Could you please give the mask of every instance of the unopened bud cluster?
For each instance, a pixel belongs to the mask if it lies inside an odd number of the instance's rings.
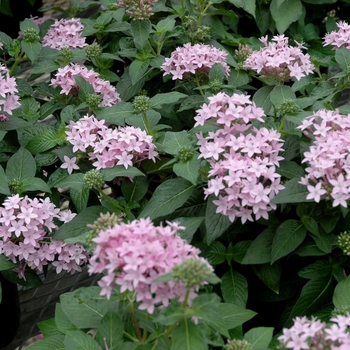
[[[31,28],[30,29],[24,30],[23,35],[23,40],[27,42],[36,42],[40,41],[40,38],[35,29]]]
[[[189,147],[182,147],[179,151],[178,150],[177,159],[182,162],[185,162],[189,160],[193,157],[194,152],[193,148]]]
[[[101,174],[98,170],[93,169],[89,171],[84,175],[84,188],[92,189],[95,188],[100,188],[103,186],[104,182],[104,180]]]
[[[281,115],[292,114],[298,112],[299,108],[292,99],[286,99],[281,105],[278,110]]]
[[[119,0],[117,4],[115,4],[119,7],[125,8],[126,9],[126,13],[134,20],[143,20],[150,17],[154,14],[152,10],[152,6],[158,1],[156,0]]]
[[[209,82],[210,90],[215,94],[219,92],[222,88],[222,81],[219,79],[215,79]]]
[[[101,46],[99,44],[95,43],[92,44],[86,47],[86,56],[89,57],[98,57],[102,52]]]
[[[88,94],[86,97],[86,103],[87,103],[89,107],[93,109],[98,107],[102,100],[102,97],[96,94]]]
[[[177,265],[173,268],[171,273],[173,278],[176,282],[181,281],[186,289],[195,288],[201,286],[205,281],[207,276],[211,274],[213,270],[211,266],[203,259],[197,259],[193,258],[193,259],[186,260]]]
[[[133,108],[134,108],[133,112],[136,114],[142,113],[148,111],[151,107],[151,106],[149,102],[149,97],[142,95],[135,97],[133,103]]]
[[[20,194],[22,191],[22,187],[23,185],[21,180],[17,179],[11,179],[8,184],[10,189],[16,194]]]
[[[235,51],[237,63],[240,69],[245,69],[244,64],[245,66],[245,60],[252,54],[253,50],[247,45],[245,45],[239,44],[237,51],[236,49]]]
[[[70,62],[72,60],[73,54],[71,50],[67,47],[63,47],[60,49],[60,53],[61,55],[64,59],[66,61]]]
[[[225,350],[249,350],[253,349],[252,344],[245,340],[234,339],[232,340],[228,340],[226,345],[224,347]]]
[[[346,255],[350,255],[350,233],[347,231],[343,231],[338,237],[338,244],[341,249],[342,249],[344,254]]]

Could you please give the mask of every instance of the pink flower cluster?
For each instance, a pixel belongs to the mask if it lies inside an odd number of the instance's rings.
[[[0,121],[4,121],[8,120],[8,119],[5,113],[12,115],[12,111],[20,106],[19,97],[16,93],[18,92],[15,78],[11,77],[10,76],[8,68],[0,64]]]
[[[272,42],[268,42],[267,36],[259,39],[265,46],[259,50],[252,53],[246,60],[244,66],[255,71],[264,78],[272,79],[278,81],[286,81],[294,77],[298,80],[312,72],[315,66],[311,63],[309,54],[303,54],[302,49],[306,48],[299,43],[298,42],[296,47],[288,45],[288,38],[283,35],[277,35],[272,38]]]
[[[101,96],[102,100],[98,107],[112,106],[121,101],[118,93],[116,92],[115,87],[110,84],[110,82],[99,78],[99,73],[88,69],[83,65],[71,63],[71,64],[57,70],[56,77],[51,80],[51,85],[62,89],[61,94],[71,94],[77,96],[78,94],[78,86],[73,76],[80,76],[92,85],[96,94]]]
[[[186,289],[181,282],[155,282],[154,280],[172,270],[174,266],[188,259],[199,259],[206,263],[212,271],[212,267],[202,258],[198,258],[200,251],[187,243],[177,233],[183,228],[174,223],[167,222],[167,226],[154,226],[151,219],[147,218],[134,221],[128,224],[124,223],[118,224],[112,228],[100,232],[98,237],[92,240],[98,244],[90,260],[89,273],[99,273],[106,272],[106,274],[99,282],[101,289],[101,295],[106,295],[109,299],[113,288],[117,285],[121,286],[120,292],[130,291],[136,293],[136,301],[141,302],[139,309],[148,311],[152,315],[157,304],[161,303],[166,307],[170,300],[178,297],[182,302],[186,294]],[[190,294],[188,302],[190,303],[196,295],[196,291],[194,287]]]
[[[200,158],[207,159],[210,165],[208,187],[205,191],[206,196],[213,194],[219,198],[213,201],[217,206],[216,212],[227,216],[233,222],[236,218],[240,218],[243,225],[247,220],[253,221],[252,213],[257,220],[261,217],[268,219],[268,212],[277,207],[271,201],[278,192],[285,187],[280,184],[280,175],[276,173],[276,167],[283,158],[278,155],[282,149],[283,141],[275,130],[253,127],[250,121],[257,120],[263,122],[262,116],[264,116],[263,110],[250,101],[249,96],[237,94],[230,96],[223,92],[209,98],[209,103],[202,106],[197,112],[196,125],[212,124],[216,131],[210,132],[205,138],[201,132],[198,136],[200,148]]]
[[[294,320],[294,324],[290,329],[283,328],[283,334],[277,338],[287,349],[299,350],[306,349],[319,349],[342,350],[346,350],[350,349],[350,314],[346,316],[338,315],[335,317],[331,318],[332,324],[328,325],[324,322],[322,322],[314,317],[310,320],[305,317],[296,317]]]
[[[56,49],[67,48],[73,49],[78,47],[81,48],[87,46],[86,38],[81,36],[84,27],[80,20],[76,18],[72,18],[70,19],[64,19],[56,20],[54,24],[50,28],[47,32],[43,39],[42,44],[44,47],[48,47]]]
[[[345,116],[340,114],[338,110],[332,111],[321,110],[304,119],[303,123],[299,127],[304,133],[308,137],[313,141],[308,151],[304,153],[303,163],[307,162],[309,167],[305,168],[307,175],[301,179],[300,183],[306,186],[309,192],[306,198],[319,202],[322,198],[333,201],[333,206],[341,205],[347,208],[347,202],[350,198],[350,114]]]
[[[334,50],[341,47],[346,47],[344,48],[350,49],[350,25],[344,21],[341,21],[337,23],[338,31],[332,31],[331,33],[327,33],[324,38],[324,46],[328,45],[332,45]]]
[[[164,72],[164,76],[169,74],[173,75],[172,79],[182,79],[184,75],[193,74],[200,72],[208,73],[213,66],[217,63],[221,64],[224,68],[225,76],[229,76],[230,69],[226,62],[227,52],[205,44],[196,44],[192,46],[189,42],[181,47],[177,47],[175,51],[172,53],[170,58],[166,58],[164,63],[162,64],[161,68]]]
[[[56,267],[56,272],[59,273],[63,270],[70,272],[81,271],[81,265],[87,262],[87,254],[82,246],[78,244],[69,244],[59,240],[52,239],[48,235],[52,230],[57,228],[54,222],[55,218],[64,222],[70,221],[75,215],[69,211],[64,211],[60,212],[48,198],[43,199],[24,197],[15,195],[6,199],[0,209],[0,254],[4,255],[14,262],[20,264],[16,270],[20,278],[24,278],[24,272],[27,266],[35,270],[42,271],[42,268],[49,263]]]
[[[146,159],[151,159],[155,162],[155,158],[158,154],[155,150],[155,146],[152,141],[152,136],[147,135],[145,131],[131,126],[123,127],[118,127],[113,129],[107,126],[104,120],[99,121],[93,116],[86,116],[75,122],[71,121],[66,132],[68,141],[73,145],[73,152],[81,151],[82,152],[88,152],[89,159],[94,161],[93,166],[97,169],[111,168],[117,165],[122,165],[127,169],[128,167],[141,162]]]

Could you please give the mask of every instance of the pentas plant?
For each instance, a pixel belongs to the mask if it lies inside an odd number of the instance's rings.
[[[335,314],[346,314],[350,309],[349,208],[350,193],[348,129],[349,109],[344,92],[349,86],[350,51],[346,43],[350,12],[346,1],[323,0],[221,1],[72,1],[59,18],[27,18],[19,24],[20,36],[13,38],[0,31],[0,187],[1,275],[14,283],[39,286],[47,272],[75,272],[88,263],[91,274],[99,273],[100,285],[62,294],[55,318],[39,324],[44,337],[40,348],[79,349],[79,343],[90,349],[169,349],[174,350],[273,349],[281,345],[278,337],[299,317],[316,317],[327,324]],[[310,339],[283,339],[284,346],[310,346]],[[327,346],[343,346],[321,334]]]

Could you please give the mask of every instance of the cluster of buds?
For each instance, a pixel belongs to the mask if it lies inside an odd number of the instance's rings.
[[[73,146],[73,152],[81,151],[88,154],[90,160],[94,161],[93,166],[98,170],[106,168],[111,168],[117,165],[122,165],[126,168],[138,164],[146,159],[151,159],[155,162],[155,158],[158,154],[155,150],[155,146],[152,141],[152,136],[148,135],[141,129],[130,126],[125,127],[109,128],[103,119],[99,121],[92,115],[81,118],[78,122],[71,121],[67,128],[67,139]]]
[[[321,198],[333,201],[333,207],[340,205],[347,208],[347,202],[350,198],[350,141],[349,137],[350,127],[350,114],[346,115],[341,115],[338,110],[332,111],[320,110],[312,115],[304,119],[302,124],[298,128],[302,130],[306,136],[312,140],[311,144],[308,151],[304,153],[304,158],[301,163],[307,163],[306,176],[301,179],[300,183],[306,186],[309,192],[306,198],[319,202]]]
[[[5,113],[12,115],[12,111],[20,106],[19,97],[16,93],[18,92],[15,78],[11,77],[10,76],[8,68],[0,64],[0,121],[7,121],[8,119]]]
[[[253,127],[251,121],[256,120],[263,122],[262,116],[264,116],[263,110],[250,101],[249,96],[236,94],[229,96],[223,92],[209,98],[209,103],[203,105],[197,112],[196,125],[212,124],[217,131],[210,132],[205,138],[201,132],[198,136],[200,148],[200,158],[206,159],[210,165],[208,186],[205,190],[206,197],[213,194],[218,198],[212,202],[218,206],[216,212],[227,216],[233,222],[236,218],[240,218],[243,225],[247,220],[253,221],[252,213],[257,220],[261,217],[268,219],[268,212],[276,208],[275,204],[270,202],[283,187],[280,183],[280,175],[276,173],[276,167],[283,158],[279,156],[283,143],[279,133],[273,130]]]
[[[71,64],[57,70],[56,77],[51,80],[51,85],[57,87],[61,87],[61,94],[70,94],[76,96],[78,95],[79,89],[78,85],[75,80],[73,76],[77,76],[81,77],[89,83],[90,83],[98,97],[97,99],[91,96],[89,97],[94,99],[95,103],[97,102],[99,107],[112,106],[121,101],[118,93],[116,92],[115,87],[110,84],[110,82],[99,78],[99,73],[88,69],[84,66],[77,64]]]
[[[68,211],[60,211],[48,198],[32,199],[27,196],[21,198],[18,194],[6,199],[0,209],[0,253],[19,265],[16,269],[20,278],[25,278],[25,268],[29,267],[34,270],[42,271],[43,267],[49,263],[55,266],[57,274],[63,270],[70,272],[81,271],[81,265],[87,263],[87,254],[82,245],[65,243],[60,240],[55,240],[47,235],[57,228],[54,219],[66,222],[70,221],[76,215]]]
[[[124,8],[126,9],[126,13],[134,20],[141,20],[141,21],[150,17],[154,14],[152,8],[152,6],[159,0],[119,0],[117,4],[115,6],[119,7]]]
[[[194,277],[194,271],[189,271],[188,267],[192,266],[205,279],[208,274],[212,274],[213,270],[209,263],[204,259],[199,257],[200,251],[183,240],[177,233],[184,228],[174,223],[167,222],[167,226],[154,226],[151,220],[147,218],[133,221],[129,223],[121,223],[100,232],[98,237],[92,239],[97,245],[90,260],[89,274],[107,272],[98,283],[102,289],[101,294],[110,298],[113,287],[118,285],[122,293],[126,291],[136,292],[136,301],[140,302],[139,309],[148,311],[151,315],[158,305],[168,306],[171,299],[177,298],[181,301],[186,301],[189,305],[196,296],[199,286],[205,284],[205,280]],[[165,282],[156,280],[169,273],[179,264],[183,265],[175,269],[176,279],[171,279]],[[185,264],[189,260],[189,265]],[[194,263],[195,259],[199,263]]]
[[[267,36],[259,39],[265,45],[259,50],[254,52],[246,59],[244,67],[254,70],[264,78],[271,79],[278,82],[286,81],[294,77],[298,80],[312,72],[315,66],[311,63],[309,54],[304,54],[301,50],[306,48],[301,44],[296,42],[297,46],[295,47],[288,45],[288,38],[283,35],[277,35],[272,38],[272,42],[268,42]]]
[[[70,19],[63,19],[57,20],[51,26],[44,37],[42,43],[43,46],[53,48],[55,49],[68,48],[72,49],[77,48],[81,48],[87,46],[86,38],[81,35],[84,27],[80,20],[76,18],[72,18]]]
[[[172,53],[170,58],[166,58],[164,63],[162,64],[161,68],[164,72],[164,76],[169,74],[173,74],[172,80],[183,79],[183,77],[190,76],[193,74],[200,74],[200,73],[208,75],[211,68],[217,63],[221,64],[223,67],[225,76],[228,77],[230,70],[226,62],[227,52],[205,44],[196,44],[192,46],[189,42],[181,47],[177,47],[175,51]]]

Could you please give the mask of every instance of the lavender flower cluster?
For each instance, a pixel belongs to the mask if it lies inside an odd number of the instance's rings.
[[[78,47],[81,48],[87,46],[86,38],[81,35],[84,27],[80,20],[76,18],[69,19],[64,19],[56,20],[54,24],[52,24],[43,39],[41,44],[45,47],[48,47],[56,49],[67,48],[73,49]]]
[[[141,162],[146,159],[151,159],[155,162],[155,158],[158,154],[155,150],[155,146],[152,141],[152,136],[148,135],[143,130],[131,126],[123,127],[118,127],[114,129],[107,126],[104,120],[99,121],[93,116],[86,116],[75,122],[71,121],[67,128],[67,139],[73,146],[73,152],[79,151],[88,153],[89,159],[94,161],[93,165],[97,170],[107,168],[111,168],[116,165],[122,165],[127,169],[128,167]]]
[[[286,81],[294,77],[298,80],[305,76],[313,71],[314,67],[310,60],[310,56],[301,51],[306,48],[298,42],[296,47],[288,45],[288,38],[283,35],[277,35],[272,38],[272,42],[268,42],[268,36],[260,38],[260,40],[265,46],[259,50],[254,52],[246,59],[244,67],[254,70],[264,78],[271,79],[280,82]]]
[[[16,93],[18,92],[15,78],[11,77],[10,76],[8,68],[0,64],[0,121],[7,121],[8,119],[5,113],[12,115],[12,110],[13,110],[20,106],[19,97]],[[0,49],[2,46],[2,42],[1,44]]]
[[[233,222],[236,218],[240,218],[243,225],[247,220],[253,221],[252,213],[257,220],[261,217],[268,219],[268,212],[277,207],[271,201],[278,192],[284,188],[280,182],[280,175],[276,173],[276,167],[283,158],[279,155],[284,141],[280,138],[280,134],[273,130],[253,127],[250,121],[257,120],[263,122],[264,111],[251,102],[249,96],[237,94],[230,96],[223,92],[209,98],[209,103],[204,105],[197,111],[196,126],[209,123],[216,127],[216,131],[210,132],[205,138],[201,132],[198,136],[200,148],[200,157],[208,160],[210,166],[208,186],[205,192],[206,196],[213,194],[219,198],[213,201],[217,206],[216,212],[227,216]]]
[[[181,47],[177,47],[175,51],[172,53],[170,58],[166,58],[164,63],[162,64],[161,68],[164,72],[164,76],[169,74],[173,74],[172,80],[183,79],[184,75],[195,74],[198,72],[208,73],[211,68],[217,63],[221,64],[224,68],[225,76],[229,76],[230,69],[226,62],[227,52],[205,44],[196,44],[192,46],[189,42]]]
[[[167,222],[167,227],[155,226],[150,219],[146,218],[127,223],[120,223],[109,229],[103,230],[93,240],[97,245],[90,260],[89,273],[107,273],[98,283],[102,289],[101,294],[110,298],[113,287],[120,286],[120,292],[130,291],[136,293],[136,301],[141,303],[138,308],[152,314],[157,304],[168,305],[171,299],[178,298],[181,302],[185,299],[187,290],[181,281],[157,282],[153,280],[163,275],[170,272],[176,265],[190,259],[198,259],[208,266],[209,271],[213,271],[212,267],[204,259],[199,257],[200,251],[183,240],[177,233],[183,228],[174,223]],[[189,294],[189,305],[196,295],[196,287],[193,287]]]
[[[303,163],[310,165],[305,169],[307,174],[299,183],[306,185],[309,192],[306,199],[311,199],[318,203],[322,198],[333,201],[333,206],[341,205],[347,208],[347,202],[350,198],[350,129],[350,114],[345,116],[340,114],[338,110],[332,111],[321,110],[304,119],[302,124],[298,128],[302,129],[306,136],[313,140],[312,144],[307,152],[304,153]]]
[[[282,335],[277,338],[284,345],[286,349],[300,350],[304,349],[311,350],[316,350],[320,349],[329,350],[348,350],[350,347],[350,316],[349,314],[345,316],[339,315],[335,317],[331,318],[332,324],[328,325],[324,322],[322,322],[314,317],[310,320],[305,317],[295,317],[293,326],[289,329],[285,328]]]
[[[341,47],[346,47],[344,48],[350,49],[350,25],[344,21],[340,21],[336,23],[336,24],[338,28],[338,31],[333,31],[329,33],[326,34],[324,38],[324,46],[329,45],[333,46],[334,50]]]
[[[102,99],[98,107],[112,106],[121,101],[118,93],[116,91],[114,86],[109,83],[111,82],[99,78],[99,73],[89,69],[82,65],[72,63],[62,68],[59,68],[55,76],[55,78],[51,79],[51,85],[62,89],[61,94],[71,94],[77,96],[79,88],[73,76],[77,76],[81,77],[91,84],[94,89],[95,93],[100,96]]]
[[[53,229],[57,229],[54,219],[66,222],[70,221],[75,215],[69,211],[61,211],[47,198],[43,199],[24,197],[18,195],[14,195],[6,199],[0,209],[0,254],[3,254],[15,263],[20,263],[19,267],[14,270],[17,271],[20,278],[25,278],[24,274],[26,267],[40,271],[50,262],[56,267],[56,272],[59,273],[63,270],[70,272],[81,271],[81,265],[87,262],[87,254],[82,246],[78,244],[69,244],[59,240],[52,239],[48,235]]]

